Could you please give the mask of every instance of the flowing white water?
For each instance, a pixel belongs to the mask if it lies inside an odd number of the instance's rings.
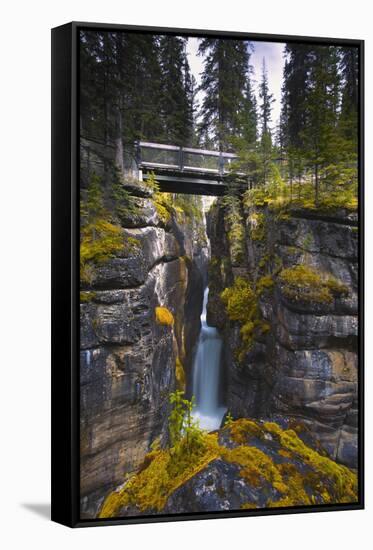
[[[209,289],[207,287],[204,292],[203,307],[201,318],[201,328],[193,369],[193,394],[196,400],[196,405],[193,414],[194,418],[198,419],[201,428],[210,431],[220,428],[222,419],[227,409],[219,404],[219,389],[221,374],[221,361],[222,341],[216,328],[208,325],[206,321],[207,307]]]

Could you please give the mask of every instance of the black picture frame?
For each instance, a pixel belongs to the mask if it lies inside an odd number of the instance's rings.
[[[344,510],[364,509],[364,41],[358,40],[203,30],[73,22],[52,29],[52,260],[52,460],[52,520],[70,527],[78,527],[235,517]],[[359,408],[359,453],[358,465],[359,499],[357,503],[220,512],[147,516],[111,519],[80,519],[79,512],[79,277],[79,87],[78,34],[81,29],[120,31],[177,35],[221,37],[230,37],[269,42],[274,41],[353,46],[359,48],[359,203],[358,208],[359,230],[359,375],[358,386]]]

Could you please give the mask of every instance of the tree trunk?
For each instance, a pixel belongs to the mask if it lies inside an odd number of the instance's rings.
[[[315,167],[315,205],[317,205],[319,200],[319,179],[318,168],[318,164],[316,164]]]
[[[123,129],[122,122],[122,113],[119,107],[116,118],[116,126],[115,149],[115,164],[119,171],[122,176],[124,173],[124,155],[123,148],[122,127]]]

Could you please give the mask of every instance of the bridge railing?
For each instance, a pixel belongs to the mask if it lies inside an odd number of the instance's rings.
[[[237,158],[237,155],[230,153],[169,145],[141,141],[137,143],[137,163],[139,168],[172,170],[214,174],[221,176],[228,173],[232,162]]]

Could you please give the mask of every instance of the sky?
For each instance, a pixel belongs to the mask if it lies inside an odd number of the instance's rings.
[[[284,63],[283,52],[285,44],[281,43],[257,42],[252,42],[255,51],[251,54],[250,62],[254,69],[254,73],[252,76],[255,92],[259,102],[258,91],[258,85],[261,76],[263,56],[265,59],[267,70],[270,93],[272,93],[276,101],[273,105],[272,116],[272,127],[274,128],[279,121],[281,106],[281,94],[282,76]],[[195,38],[188,38],[187,51],[191,71],[199,85],[200,82],[200,75],[203,70],[203,58],[197,55],[199,39]],[[199,102],[202,98],[202,92],[196,97]]]

